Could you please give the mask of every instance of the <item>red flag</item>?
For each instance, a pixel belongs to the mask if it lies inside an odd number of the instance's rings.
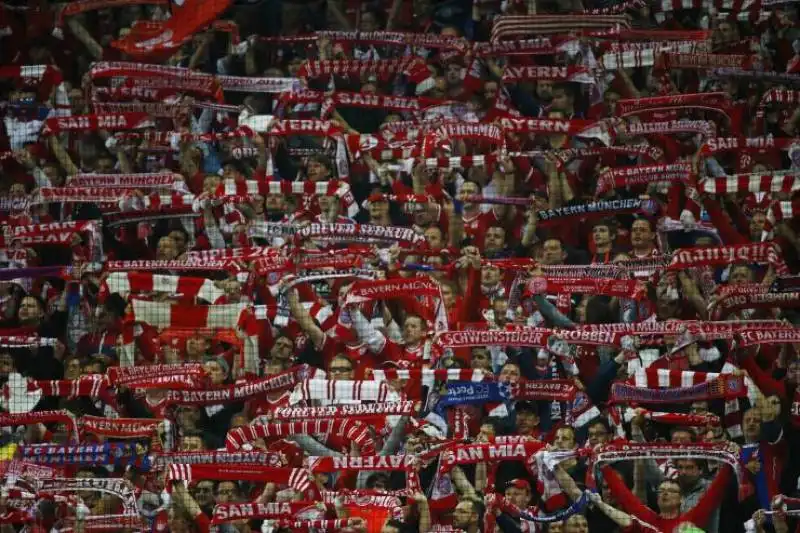
[[[196,33],[210,24],[232,4],[232,0],[172,0],[172,17],[163,24],[156,24],[149,22],[146,27],[142,27],[132,31],[122,39],[113,42],[112,46],[137,59],[143,59],[149,56],[175,51],[192,37]]]

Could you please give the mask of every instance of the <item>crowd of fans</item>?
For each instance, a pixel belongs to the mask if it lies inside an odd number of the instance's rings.
[[[639,533],[800,532],[800,433],[799,228],[800,196],[800,8],[793,0],[569,0],[379,0],[372,2],[329,0],[81,0],[64,4],[27,0],[0,4],[0,235],[1,531],[238,531]]]

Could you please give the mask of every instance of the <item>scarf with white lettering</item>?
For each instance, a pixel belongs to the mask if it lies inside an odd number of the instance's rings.
[[[700,180],[697,185],[698,191],[713,194],[725,195],[744,192],[788,193],[800,190],[800,175],[793,172],[783,172],[777,171],[770,174],[742,174],[719,177],[711,177]]]
[[[702,266],[724,266],[739,263],[767,263],[773,266],[778,274],[787,274],[788,269],[780,254],[780,250],[777,245],[771,242],[766,243],[759,243],[688,249],[679,249],[674,252],[671,263],[668,267],[669,270],[684,270],[688,268]]]
[[[319,503],[311,501],[301,502],[276,502],[262,503],[258,502],[238,503],[221,503],[214,506],[211,522],[212,526],[234,520],[258,520],[280,518],[302,518],[307,514],[317,515],[325,513],[318,508]]]
[[[789,308],[800,306],[800,292],[772,292],[769,286],[756,283],[746,283],[748,284],[729,285],[721,288],[715,305],[716,309],[714,316],[718,319],[722,319],[734,311],[745,309],[758,309]]]
[[[128,480],[120,478],[58,478],[41,480],[37,488],[37,496],[50,495],[62,492],[95,491],[115,496],[121,500],[123,514],[130,514],[137,513],[135,490]]]
[[[547,66],[508,66],[504,71],[502,79],[503,83],[517,83],[522,81],[537,80],[547,80],[555,82],[572,82],[586,84],[596,84],[597,80],[594,75],[588,68],[581,66],[555,67]]]
[[[179,175],[171,172],[157,172],[155,173],[125,174],[76,174],[70,177],[67,182],[67,187],[109,187],[119,189],[147,189],[156,188],[175,189],[179,187],[183,182]]]
[[[668,164],[659,164],[612,168],[602,173],[598,179],[595,195],[599,196],[608,191],[619,188],[634,187],[656,183],[667,182],[671,184],[682,182],[687,182],[691,173],[691,166],[684,162]]]
[[[387,416],[410,416],[416,411],[414,401],[406,400],[392,403],[355,404],[332,405],[319,407],[300,407],[296,406],[275,408],[271,412],[273,421],[281,421],[321,419],[347,419],[370,422],[383,419]]]
[[[571,219],[582,218],[589,216],[599,218],[639,212],[643,206],[642,200],[635,198],[611,200],[602,200],[585,204],[559,207],[554,209],[542,210],[537,212],[537,217],[542,227],[565,222]]]
[[[523,461],[545,447],[545,443],[538,441],[524,441],[514,444],[481,443],[467,444],[458,444],[444,451],[439,462],[439,474],[446,474],[456,466],[474,464],[485,462],[510,460],[511,461]]]
[[[39,205],[45,203],[85,203],[114,204],[120,201],[120,199],[131,194],[131,189],[125,188],[90,187],[72,186],[66,187],[41,187],[31,199],[31,205]]]
[[[152,460],[153,466],[160,469],[172,464],[232,465],[245,464],[267,466],[277,468],[287,466],[287,458],[279,452],[252,450],[254,451],[227,451],[215,450],[210,451],[172,452],[156,454]]]
[[[405,247],[411,247],[426,242],[424,236],[418,233],[412,228],[396,226],[381,226],[365,224],[313,223],[304,227],[296,233],[297,239],[308,239],[332,242],[353,242],[366,243],[397,242]]]
[[[690,459],[699,459],[719,461],[731,466],[738,479],[742,480],[743,473],[738,455],[729,449],[727,443],[700,443],[682,444],[649,442],[645,443],[631,442],[613,442],[602,445],[592,456],[591,462],[593,467],[609,463],[639,459],[672,460],[685,458]]]
[[[703,135],[705,138],[716,137],[716,123],[706,120],[681,120],[673,120],[649,122],[634,122],[621,126],[627,134],[634,136],[663,135],[670,135],[686,133],[697,134]]]
[[[117,439],[133,439],[151,438],[160,424],[165,421],[158,419],[132,418],[106,418],[88,415],[83,415],[79,420],[81,430],[84,435],[89,434]]]
[[[561,36],[556,35],[549,37],[543,37],[527,39],[499,41],[491,42],[477,42],[473,43],[473,53],[478,57],[489,57],[523,55],[549,55],[567,51],[569,47],[574,44],[576,40],[567,36]]]
[[[758,56],[752,55],[708,54],[694,54],[666,53],[660,55],[657,61],[659,67],[665,69],[700,69],[723,68],[736,68],[742,70],[762,70],[762,61]]]
[[[192,390],[168,390],[163,403],[167,404],[204,406],[223,404],[229,402],[242,401],[257,396],[262,396],[268,393],[290,390],[300,383],[307,370],[302,369],[298,370],[292,370],[268,377],[242,380],[230,385],[225,385],[213,388],[204,388]]]
[[[54,135],[66,132],[93,132],[103,129],[112,131],[136,129],[155,126],[146,112],[117,112],[111,111],[94,114],[52,118],[45,120],[41,135]]]
[[[726,137],[709,138],[705,140],[705,144],[701,148],[701,154],[707,156],[719,153],[732,152],[759,152],[763,150],[773,149],[787,151],[792,147],[798,145],[797,139],[791,138],[775,138],[771,136],[765,137]]]
[[[596,294],[628,299],[639,300],[646,298],[646,287],[639,280],[629,280],[605,278],[584,277],[580,278],[542,277],[532,279],[528,284],[523,296],[534,294],[570,294],[575,293]]]
[[[448,382],[445,395],[440,398],[438,406],[444,407],[467,404],[494,402],[501,402],[512,400],[553,401],[566,402],[574,400],[576,389],[572,381],[556,379],[547,379],[545,380],[521,380],[517,383],[473,382]]]
[[[763,328],[742,331],[737,333],[737,346],[744,348],[763,344],[790,343],[796,343],[800,342],[800,329],[793,328],[770,330]]]
[[[84,234],[90,236],[90,242],[101,242],[99,235],[99,225],[97,221],[70,221],[66,222],[57,222],[25,226],[13,226],[7,225],[3,227],[3,244],[14,242],[26,244],[71,245],[74,236]]]
[[[316,435],[339,436],[358,445],[363,455],[370,455],[375,453],[375,443],[370,433],[370,426],[360,421],[346,419],[334,420],[319,419],[290,422],[258,424],[243,426],[229,430],[226,439],[226,450],[231,451],[237,451],[245,445],[260,439],[280,438],[293,435]]]
[[[472,141],[479,141],[493,145],[499,149],[505,148],[505,137],[503,129],[494,124],[452,123],[445,123],[423,139],[421,151],[424,157],[431,157],[436,149],[441,147],[446,144],[449,145],[453,139],[466,139]]]
[[[188,261],[178,260],[140,260],[110,261],[106,262],[104,266],[106,271],[111,272],[146,271],[146,272],[161,271],[226,271],[237,272],[245,269],[244,262],[237,259],[228,258],[213,260],[192,260]]]
[[[325,457],[319,456],[309,456],[304,459],[304,466],[312,473],[331,473],[344,470],[349,471],[370,471],[374,470],[389,471],[401,471],[408,472],[413,470],[418,461],[416,455],[408,454],[406,455],[388,455]]]
[[[321,118],[328,117],[333,110],[339,107],[348,107],[368,109],[382,109],[389,112],[402,113],[418,112],[433,105],[441,104],[445,101],[423,97],[408,97],[385,95],[354,93],[336,91],[328,95],[319,92],[319,101],[322,105],[320,113]]]
[[[638,111],[652,109],[678,106],[695,105],[718,106],[728,104],[730,100],[726,92],[710,92],[708,93],[696,93],[626,99],[622,99],[617,102],[615,110],[617,115],[623,116]]]
[[[119,443],[98,444],[65,445],[61,444],[36,444],[19,446],[19,454],[24,461],[40,465],[79,466],[89,466],[112,465],[121,466],[134,465],[149,469],[149,462],[146,457],[140,457],[137,449],[138,443],[123,444]]]
[[[80,438],[80,434],[76,420],[69,411],[63,410],[45,410],[25,413],[0,413],[0,427],[12,427],[24,425],[43,424],[56,422],[66,426],[71,441],[77,442]]]

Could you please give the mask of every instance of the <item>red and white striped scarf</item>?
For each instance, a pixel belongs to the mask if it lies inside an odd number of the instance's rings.
[[[313,60],[307,61],[301,65],[296,74],[299,78],[317,78],[329,75],[337,75],[341,76],[352,75],[375,74],[384,78],[401,73],[421,61],[419,58],[407,57],[406,58],[375,60],[360,60],[348,59],[326,60]]]
[[[203,278],[135,272],[113,272],[108,275],[101,285],[101,294],[117,293],[125,297],[132,293],[164,292],[172,296],[180,296],[183,300],[199,298],[213,304],[225,295],[224,290],[217,287],[213,281]]]
[[[772,203],[767,212],[767,218],[765,226],[765,231],[768,232],[777,224],[785,220],[792,220],[796,217],[800,217],[800,200],[796,200],[792,201],[780,201]]]
[[[572,15],[536,15],[520,16],[502,15],[495,18],[491,34],[491,42],[514,37],[529,37],[533,35],[540,35],[563,34],[583,30],[601,30],[625,28],[630,27],[630,21],[626,15]]]
[[[654,389],[665,388],[673,389],[694,386],[734,375],[736,368],[731,364],[726,362],[720,373],[711,373],[651,368],[643,369],[638,369],[629,381],[633,385],[637,387]],[[728,398],[725,403],[723,423],[731,438],[737,438],[742,436],[742,430],[741,423],[743,415],[738,397]],[[757,388],[749,377],[744,377],[744,390],[750,401],[751,405],[755,405],[756,400],[759,393]],[[735,394],[742,394],[741,389]]]
[[[14,242],[25,244],[53,244],[70,245],[74,235],[87,234],[99,239],[99,225],[97,221],[66,221],[23,226],[11,226],[7,225],[3,227],[3,244]]]
[[[710,177],[699,181],[697,185],[698,191],[713,194],[725,195],[743,192],[788,193],[800,190],[800,176],[793,172],[783,172],[777,171],[770,174],[742,174],[719,177]]]
[[[375,443],[370,432],[370,426],[359,421],[343,419],[341,420],[308,420],[293,422],[258,424],[254,424],[231,429],[226,436],[226,450],[231,451],[237,451],[247,444],[260,439],[280,438],[293,435],[337,435],[357,444],[364,455],[372,455],[375,451]]]
[[[72,442],[78,442],[80,439],[80,433],[77,421],[73,415],[67,410],[41,410],[37,411],[24,413],[0,413],[0,427],[12,427],[26,425],[52,423],[56,422],[66,426],[69,436]]]
[[[233,304],[205,306],[172,304],[168,302],[154,302],[133,298],[131,302],[131,313],[126,319],[131,322],[142,322],[158,328],[208,328],[239,329],[243,324],[249,312],[248,307],[243,304]]]
[[[300,382],[290,396],[290,403],[294,404],[301,401],[317,400],[334,401],[340,400],[349,401],[357,400],[379,402],[395,401],[399,399],[398,394],[388,386],[386,382],[338,380],[312,379]]]
[[[215,78],[223,90],[234,92],[261,93],[272,93],[276,94],[299,89],[301,82],[296,78],[251,77],[224,75],[216,75]]]

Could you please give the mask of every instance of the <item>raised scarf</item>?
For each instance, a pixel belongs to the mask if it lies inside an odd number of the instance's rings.
[[[716,302],[717,311],[715,317],[724,318],[729,314],[737,310],[746,309],[792,308],[800,305],[800,292],[772,292],[769,286],[753,283],[727,286],[722,289]]]
[[[780,254],[780,249],[773,242],[761,243],[675,250],[668,270],[684,270],[688,268],[702,266],[724,266],[739,263],[767,263],[773,266],[778,274],[785,274],[788,270]]]
[[[576,41],[569,37],[555,35],[548,37],[542,37],[529,39],[513,40],[490,42],[477,42],[473,43],[473,52],[476,57],[489,57],[523,55],[549,55],[567,51]]]
[[[136,498],[134,488],[128,480],[119,478],[57,478],[40,480],[37,489],[37,495],[54,494],[60,492],[96,491],[115,496],[121,500],[124,514],[132,514],[137,512]]]
[[[709,93],[696,93],[626,99],[622,99],[617,102],[615,110],[616,114],[622,116],[639,111],[653,109],[668,107],[694,105],[718,106],[728,104],[730,100],[726,92],[711,92]]]
[[[131,189],[125,188],[89,187],[69,186],[67,187],[43,187],[39,189],[36,194],[31,200],[31,205],[37,205],[45,203],[100,203],[113,204],[119,202],[122,197],[132,194]]]
[[[571,294],[575,293],[603,295],[634,300],[641,300],[646,299],[646,286],[638,280],[632,279],[628,280],[586,277],[582,278],[538,277],[529,281],[522,296],[540,294]]]
[[[641,165],[626,167],[619,167],[610,169],[602,173],[598,179],[595,195],[599,196],[612,189],[647,185],[651,183],[668,182],[672,184],[688,181],[691,171],[691,167],[688,163],[680,162],[679,163],[665,164]]]
[[[777,171],[769,174],[742,174],[719,177],[711,177],[700,180],[697,184],[698,191],[706,193],[723,195],[744,192],[789,193],[800,190],[800,175],[793,172],[785,172]]]
[[[468,444],[459,444],[443,452],[439,464],[439,474],[449,473],[453,467],[491,461],[502,461],[506,460],[517,461],[523,461],[545,447],[545,443],[538,441],[525,441],[512,444],[482,443]]]
[[[771,204],[767,212],[765,227],[765,232],[769,232],[777,224],[785,220],[791,220],[800,215],[800,200],[796,200],[792,201],[777,201]]]
[[[562,67],[540,66],[535,65],[531,66],[509,66],[505,69],[502,79],[503,83],[517,83],[522,81],[539,80],[546,80],[556,82],[571,82],[585,84],[596,84],[597,80],[593,73],[587,68],[582,66],[570,66]]]
[[[79,115],[68,117],[58,117],[45,120],[41,133],[43,135],[53,135],[68,132],[93,132],[103,129],[113,131],[138,129],[155,126],[146,112],[114,112],[102,113],[97,114]]]
[[[144,29],[133,29],[130,33],[118,40],[113,41],[111,45],[118,50],[138,60],[153,56],[160,58],[171,54],[190,39],[194,34],[212,23],[232,4],[232,0],[185,0],[180,3],[175,2],[171,4],[171,17],[162,23],[151,23]]]
[[[800,330],[796,329],[776,330],[754,329],[739,332],[737,335],[738,346],[744,348],[757,345],[767,344],[800,343]]]
[[[375,74],[385,79],[396,74],[402,73],[421,61],[419,58],[407,57],[395,59],[369,60],[341,59],[333,60],[310,60],[303,63],[295,74],[300,78],[317,78],[330,75],[344,76],[353,75],[361,76],[368,73]]]
[[[501,402],[509,400],[539,400],[566,402],[574,400],[576,392],[575,386],[571,380],[549,379],[545,380],[521,380],[515,384],[508,383],[457,381],[447,383],[445,395],[440,398],[439,407],[445,407],[455,405],[492,402]]]
[[[427,33],[419,33],[388,31],[317,31],[315,37],[327,39],[333,42],[347,42],[380,46],[387,45],[395,45],[403,47],[409,47],[435,49],[448,49],[466,51],[472,44],[463,38]]]
[[[156,430],[163,420],[159,419],[131,418],[106,418],[88,415],[83,415],[79,420],[81,431],[84,435],[89,434],[106,437],[113,439],[134,439],[150,438],[154,436]]]
[[[700,134],[707,138],[712,137],[716,137],[716,123],[706,120],[689,120],[682,119],[675,120],[648,122],[635,122],[622,126],[623,130],[628,134],[634,136],[663,135],[671,135],[685,133]]]
[[[563,223],[571,219],[587,217],[595,217],[599,218],[639,212],[642,208],[643,204],[642,200],[635,198],[611,200],[602,200],[585,204],[559,207],[554,209],[543,210],[537,211],[537,217],[541,226],[547,226],[559,223]]]
[[[694,54],[666,53],[660,55],[657,60],[657,65],[663,69],[700,69],[723,68],[735,68],[741,70],[762,70],[763,65],[761,60],[758,56],[752,55],[710,54]]]
[[[278,407],[272,410],[272,419],[278,421],[286,421],[300,419],[340,419],[345,418],[354,420],[367,421],[384,418],[388,416],[410,416],[416,412],[414,401],[405,400],[391,403],[357,404],[347,404],[316,407]]]
[[[70,221],[66,222],[57,222],[24,226],[4,226],[4,244],[12,242],[18,242],[25,244],[71,245],[74,236],[84,233],[99,236],[99,223],[95,221]]]
[[[491,37],[492,42],[513,37],[527,37],[531,35],[546,35],[571,33],[585,31],[626,28],[630,26],[630,22],[627,16],[623,15],[529,15],[525,16],[503,15],[496,17],[492,28]]]
[[[701,154],[707,156],[719,153],[744,151],[747,152],[759,152],[763,150],[777,149],[785,151],[798,144],[798,140],[791,138],[775,138],[771,136],[764,137],[718,137],[707,138],[704,145],[701,148]]]
[[[169,172],[159,172],[155,173],[127,174],[76,174],[70,177],[67,182],[67,187],[92,187],[96,188],[105,187],[109,187],[119,189],[144,189],[157,188],[174,189],[178,187],[182,182],[180,175]]]
[[[317,400],[335,401],[340,400],[357,400],[362,401],[385,402],[395,401],[399,399],[398,395],[387,383],[367,380],[362,381],[340,380],[311,379],[302,381],[292,392],[290,398],[290,403],[294,404],[300,401]]]
[[[278,502],[262,503],[258,502],[238,503],[223,503],[215,505],[211,519],[211,525],[224,523],[233,520],[259,520],[286,517],[300,517],[307,513],[319,513],[318,502],[304,501],[302,502]]]
[[[237,451],[245,445],[260,439],[266,439],[296,435],[316,435],[323,434],[340,436],[357,444],[364,455],[372,455],[375,451],[375,443],[369,431],[370,426],[359,421],[351,420],[332,420],[309,420],[279,423],[253,424],[230,429],[226,437],[226,450],[231,451]]]
[[[364,243],[393,241],[407,247],[418,245],[426,241],[424,236],[416,232],[413,228],[394,226],[384,226],[364,224],[318,223],[313,223],[304,227],[296,233],[298,239],[310,238],[314,240],[319,240],[339,242],[360,242]]]
[[[173,481],[184,481],[188,483],[199,480],[231,480],[261,482],[269,481],[281,485],[288,485],[292,488],[301,492],[306,490],[311,483],[306,470],[298,468],[281,468],[258,465],[237,464],[233,465],[205,464],[179,464],[175,463],[167,465],[167,479]]]
[[[44,410],[25,413],[0,413],[0,427],[12,427],[24,425],[45,424],[54,422],[64,424],[67,428],[69,434],[70,440],[77,442],[80,438],[80,434],[78,424],[76,420],[69,411],[63,410]]]
[[[180,452],[160,453],[153,456],[151,463],[155,468],[163,469],[172,464],[232,465],[237,465],[241,464],[267,466],[277,468],[286,466],[286,458],[281,453],[255,450],[251,451],[238,451],[234,452],[215,450],[213,451],[191,452]]]
[[[238,259],[225,259],[201,261],[165,260],[117,260],[107,261],[104,266],[104,269],[109,272],[148,271],[232,271],[234,272],[244,270],[244,265]]]
[[[252,379],[229,385],[224,385],[219,387],[196,390],[169,390],[165,399],[165,404],[190,405],[204,406],[209,405],[216,405],[229,402],[242,401],[257,396],[262,396],[268,393],[290,390],[297,385],[301,376],[295,371],[291,371],[263,378]]]

